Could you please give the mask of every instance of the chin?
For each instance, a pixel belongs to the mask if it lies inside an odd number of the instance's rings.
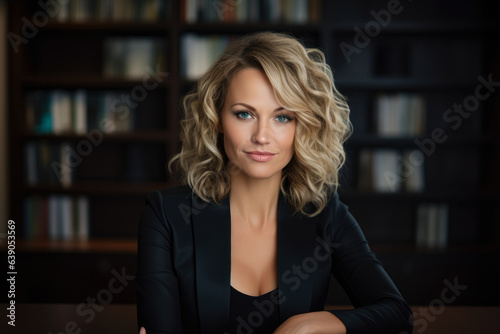
[[[249,170],[242,170],[241,173],[245,174],[247,178],[262,179],[269,179],[276,175],[276,174],[280,174],[281,170],[272,170],[272,171],[266,168],[259,168],[259,170],[253,169],[253,168]]]

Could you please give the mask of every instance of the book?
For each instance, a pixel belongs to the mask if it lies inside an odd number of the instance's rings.
[[[375,133],[384,137],[411,137],[423,135],[425,132],[425,110],[426,106],[424,97],[418,94],[400,93],[394,94],[377,94],[375,101],[375,118],[376,120]]]
[[[275,1],[261,0],[184,0],[180,2],[180,14],[181,20],[190,24],[200,22],[234,22],[238,23],[249,22],[269,22],[276,23],[283,22],[295,24],[302,24],[318,22],[321,17],[321,0],[279,0]]]
[[[83,134],[87,132],[87,94],[85,90],[80,89],[73,92],[72,106],[73,118],[72,116],[73,121],[72,128],[75,133],[79,134]]]
[[[424,157],[419,150],[404,150],[403,152],[393,149],[363,149],[359,151],[358,160],[358,190],[368,192],[399,192],[403,191],[414,192],[420,192],[424,190],[425,186],[425,180]]]
[[[55,20],[61,22],[74,22],[78,23],[92,21],[112,21],[116,22],[125,21],[123,22],[137,21],[152,22],[165,19],[169,16],[171,4],[170,0],[74,0],[69,1],[60,1],[58,4],[59,9],[54,16]]]
[[[196,80],[203,75],[214,62],[215,60],[229,44],[232,39],[226,36],[202,36],[190,33],[182,35],[181,44],[182,61],[181,66],[181,75],[189,80]]]
[[[443,249],[447,247],[448,243],[448,205],[445,203],[420,203],[417,208],[417,212],[415,240],[416,246],[418,247],[430,249]]]
[[[105,39],[103,47],[104,51],[103,68],[103,75],[106,77],[122,77],[133,80],[139,80],[144,78],[148,73],[147,68],[150,68],[164,70],[166,67],[166,41],[160,38],[146,37],[115,37]]]
[[[32,240],[36,239],[41,240],[87,240],[89,237],[89,213],[90,207],[88,197],[81,195],[77,196],[50,194],[47,196],[32,195],[25,198],[23,202],[23,237],[27,240]]]

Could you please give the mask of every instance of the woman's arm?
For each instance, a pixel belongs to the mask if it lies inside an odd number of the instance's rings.
[[[347,206],[338,199],[338,195],[335,195],[334,204],[332,205],[334,217],[333,232],[336,246],[332,254],[332,272],[349,297],[355,309],[349,310],[334,310],[328,311],[339,318],[345,325],[349,333],[411,333],[413,329],[413,320],[412,311],[374,253],[370,249],[367,241],[358,223],[350,213]]]
[[[289,318],[284,322],[275,330],[274,334],[346,334],[346,328],[340,319],[331,313],[326,311],[320,311],[318,312],[313,312],[298,314]]]
[[[288,319],[274,332],[279,334],[324,333],[334,334],[339,333],[382,333],[386,334],[395,333],[412,333],[413,325],[412,311],[385,270],[380,262],[371,251],[359,225],[349,212],[347,206],[341,202],[336,194],[327,208],[325,213],[332,219],[333,223],[329,232],[333,237],[333,242],[336,246],[332,251],[332,272],[348,295],[355,309],[347,310],[332,310],[299,314]]]
[[[165,217],[163,210],[162,197],[158,191],[149,196],[140,218],[138,233],[138,261],[136,282],[138,329],[144,326],[148,334],[171,333],[182,333],[181,312],[178,290],[178,280],[173,268],[171,252],[172,234]]]

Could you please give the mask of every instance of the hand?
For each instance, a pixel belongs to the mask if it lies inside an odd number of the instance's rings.
[[[343,323],[336,316],[329,312],[325,311],[319,311],[317,312],[312,312],[294,315],[281,324],[274,332],[274,334],[310,334],[315,333],[344,334],[346,333],[346,329]]]
[[[146,331],[144,327],[141,327],[139,334],[146,334]]]

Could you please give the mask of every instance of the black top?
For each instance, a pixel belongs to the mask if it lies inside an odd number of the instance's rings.
[[[266,334],[273,333],[276,328],[280,325],[279,316],[279,301],[277,292],[278,288],[259,296],[251,296],[240,292],[231,286],[230,299],[230,314],[226,333],[233,334],[241,333]]]

